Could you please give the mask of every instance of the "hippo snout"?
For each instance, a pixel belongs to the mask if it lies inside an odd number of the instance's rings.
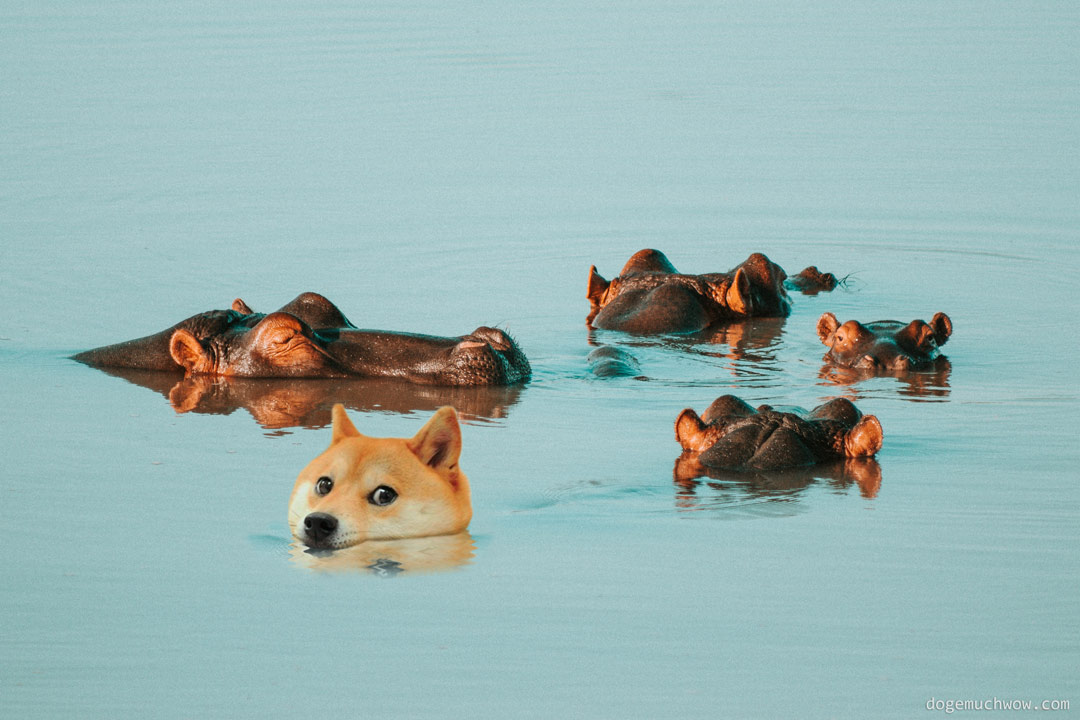
[[[457,385],[473,385],[494,384],[507,385],[528,380],[532,371],[524,354],[508,334],[496,328],[481,326],[458,342],[452,351],[453,364],[440,379],[443,383]]]

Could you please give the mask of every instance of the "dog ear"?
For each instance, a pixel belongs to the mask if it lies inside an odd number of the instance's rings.
[[[208,353],[196,337],[186,330],[178,329],[172,335],[169,342],[169,351],[171,356],[176,363],[185,369],[185,375],[196,373],[211,372],[213,363]]]
[[[331,445],[335,444],[341,440],[348,437],[354,437],[362,435],[357,430],[347,415],[343,404],[337,402],[332,409],[332,438]]]
[[[439,409],[414,437],[407,441],[408,447],[421,462],[441,473],[456,470],[462,445],[461,434],[457,414],[453,407],[445,406]]]

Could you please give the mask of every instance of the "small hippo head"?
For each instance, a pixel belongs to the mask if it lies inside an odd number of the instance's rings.
[[[785,286],[807,295],[815,295],[821,292],[833,291],[841,282],[833,273],[820,271],[816,266],[811,265],[798,273],[787,278]]]
[[[907,324],[894,321],[881,321],[864,324],[851,320],[840,324],[835,316],[827,311],[817,322],[817,331],[821,340],[829,349],[823,359],[836,365],[874,372],[881,371],[905,371],[928,366],[940,357],[939,347],[947,341],[952,331],[951,319],[942,312],[937,312],[929,323],[916,319]]]

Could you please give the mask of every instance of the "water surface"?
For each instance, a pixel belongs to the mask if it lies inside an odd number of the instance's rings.
[[[1070,3],[555,3],[531,8],[492,3],[183,3],[71,2],[58,7],[10,1],[0,8],[0,229],[0,490],[11,541],[0,562],[0,715],[44,717],[275,717],[311,713],[380,717],[851,717],[920,715],[931,698],[1080,699],[1080,655],[1077,323],[1070,292],[1079,274],[1078,13]],[[357,326],[455,335],[496,323],[518,338],[536,372],[523,389],[465,392],[359,384],[212,383],[108,375],[66,359],[73,352],[158,331],[189,315],[241,298],[264,312],[309,289],[330,296]],[[285,512],[294,475],[329,442],[326,408],[343,399],[361,432],[411,436],[438,404],[459,404],[466,419],[462,465],[472,481],[475,515],[468,537],[408,550],[458,566],[450,572],[339,569],[290,547]],[[610,277],[641,247],[660,247],[683,272],[725,271],[758,250],[793,272],[811,263],[849,278],[836,293],[795,297],[791,318],[728,328],[710,338],[643,339],[585,328],[588,265]],[[811,406],[842,394],[881,419],[886,439],[870,482],[822,471],[795,478],[675,483],[674,417],[730,391],[755,404]],[[823,370],[814,324],[824,310],[844,319],[927,319],[940,309],[954,320],[947,375],[845,382]],[[589,378],[585,357],[598,344],[616,344],[636,354],[646,380]]]

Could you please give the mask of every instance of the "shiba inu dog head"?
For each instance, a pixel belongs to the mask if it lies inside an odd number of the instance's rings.
[[[289,522],[294,536],[311,548],[343,548],[365,541],[450,534],[465,530],[471,518],[472,512],[468,480],[457,464],[462,442],[456,411],[450,407],[441,407],[413,438],[372,438],[359,433],[347,416],[343,405],[337,403],[332,410],[332,440],[329,448],[317,457],[299,474],[290,499]]]

